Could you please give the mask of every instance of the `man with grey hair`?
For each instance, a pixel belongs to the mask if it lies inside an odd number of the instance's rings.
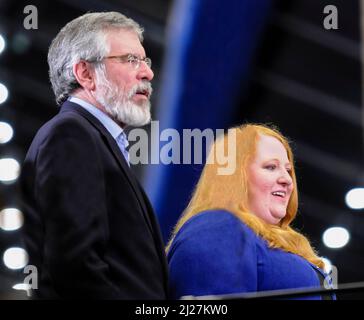
[[[167,298],[168,276],[163,244],[157,222],[147,197],[129,167],[126,136],[124,130],[126,126],[141,126],[150,122],[150,97],[152,90],[150,83],[153,77],[150,59],[146,57],[142,42],[142,30],[136,22],[117,12],[88,13],[68,23],[53,40],[48,53],[49,74],[57,102],[61,107],[59,113],[42,127],[33,140],[24,162],[21,178],[25,219],[24,238],[31,264],[38,268],[38,288],[32,292],[34,297],[43,299],[74,298],[105,299],[163,299]]]

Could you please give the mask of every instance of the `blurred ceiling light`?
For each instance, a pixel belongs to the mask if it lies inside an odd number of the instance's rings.
[[[20,210],[19,210],[15,208],[6,208],[0,211],[0,226],[3,230],[8,231],[13,231],[18,229],[22,227],[23,223],[23,215]]]
[[[13,128],[8,123],[4,122],[0,122],[0,144],[3,144],[8,142],[12,139],[13,135]]]
[[[345,197],[345,201],[348,207],[352,209],[364,209],[364,188],[353,188],[347,193]]]
[[[0,159],[0,181],[5,182],[11,182],[17,179],[19,175],[20,171],[20,167],[19,163],[15,159],[9,158],[2,158],[4,159]]]
[[[27,265],[28,261],[28,256],[27,252],[23,249],[18,247],[14,247],[7,249],[4,253],[3,258],[4,264],[10,269],[21,269],[25,267]]]
[[[0,34],[0,54],[4,51],[6,44],[4,37]]]
[[[349,241],[350,237],[350,235],[347,229],[340,227],[333,227],[326,230],[323,235],[323,241],[326,246],[333,249],[341,248],[345,246]]]
[[[1,83],[0,84],[0,104],[4,103],[7,100],[8,96],[8,90],[6,86]]]

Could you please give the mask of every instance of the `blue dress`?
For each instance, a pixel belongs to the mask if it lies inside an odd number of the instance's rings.
[[[184,224],[177,234],[168,253],[168,259],[170,271],[170,293],[174,299],[187,295],[199,296],[204,295],[215,295],[289,289],[320,287],[320,275],[324,279],[326,275],[323,271],[300,256],[277,249],[271,249],[265,240],[257,235],[245,224],[231,213],[221,210],[203,211]],[[309,296],[309,299],[321,299],[321,295]]]

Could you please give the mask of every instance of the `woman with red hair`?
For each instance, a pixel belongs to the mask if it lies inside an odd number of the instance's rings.
[[[167,248],[170,271],[170,289],[174,298],[189,295],[197,296],[304,288],[318,288],[330,278],[323,271],[324,263],[317,255],[305,236],[295,230],[290,226],[296,215],[298,207],[298,192],[292,151],[287,140],[278,130],[261,125],[249,124],[235,128],[236,144],[235,172],[230,175],[219,174],[218,165],[214,160],[217,152],[226,152],[228,134],[217,139],[210,151],[207,161],[191,200],[177,224]],[[330,295],[311,295],[309,299],[320,299],[324,297],[335,298]]]

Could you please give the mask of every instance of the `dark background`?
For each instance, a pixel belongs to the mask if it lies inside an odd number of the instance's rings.
[[[345,195],[351,188],[364,185],[363,176],[363,115],[361,97],[360,8],[357,0],[342,1],[294,0],[294,1],[273,1],[272,10],[268,16],[251,65],[252,71],[247,79],[247,89],[234,108],[233,125],[248,121],[274,123],[292,140],[297,163],[297,173],[300,192],[300,209],[295,226],[310,238],[322,256],[327,257],[339,270],[339,283],[364,281],[364,223],[363,210],[350,210],[345,203]],[[152,58],[155,77],[153,82],[154,94],[152,98],[154,119],[158,119],[159,105],[159,94],[162,89],[161,75],[165,54],[169,44],[166,37],[169,23],[168,19],[174,3],[166,0],[107,0],[93,0],[22,1],[0,0],[0,32],[6,39],[7,47],[0,57],[0,82],[6,85],[9,91],[9,98],[0,108],[0,120],[8,122],[14,127],[14,138],[8,143],[0,146],[0,157],[12,156],[21,163],[37,130],[58,111],[48,79],[47,52],[50,43],[62,26],[74,18],[88,11],[119,11],[139,22],[145,29],[145,47],[148,55]],[[342,249],[328,249],[322,242],[322,233],[331,226],[341,226],[347,228],[351,234],[350,242]],[[13,294],[12,285],[26,276],[19,271],[8,270],[0,260],[0,291],[5,299]],[[19,195],[17,183],[0,185],[0,207],[19,207]],[[327,31],[323,27],[323,8],[328,4],[336,5],[339,13],[339,29]],[[23,26],[24,15],[23,10],[28,3],[38,7],[38,30],[26,30]],[[21,246],[20,231],[0,232],[0,254],[10,246]],[[153,165],[135,166],[136,172],[142,180]],[[198,120],[199,114],[190,114]],[[163,195],[165,190],[155,191]]]

